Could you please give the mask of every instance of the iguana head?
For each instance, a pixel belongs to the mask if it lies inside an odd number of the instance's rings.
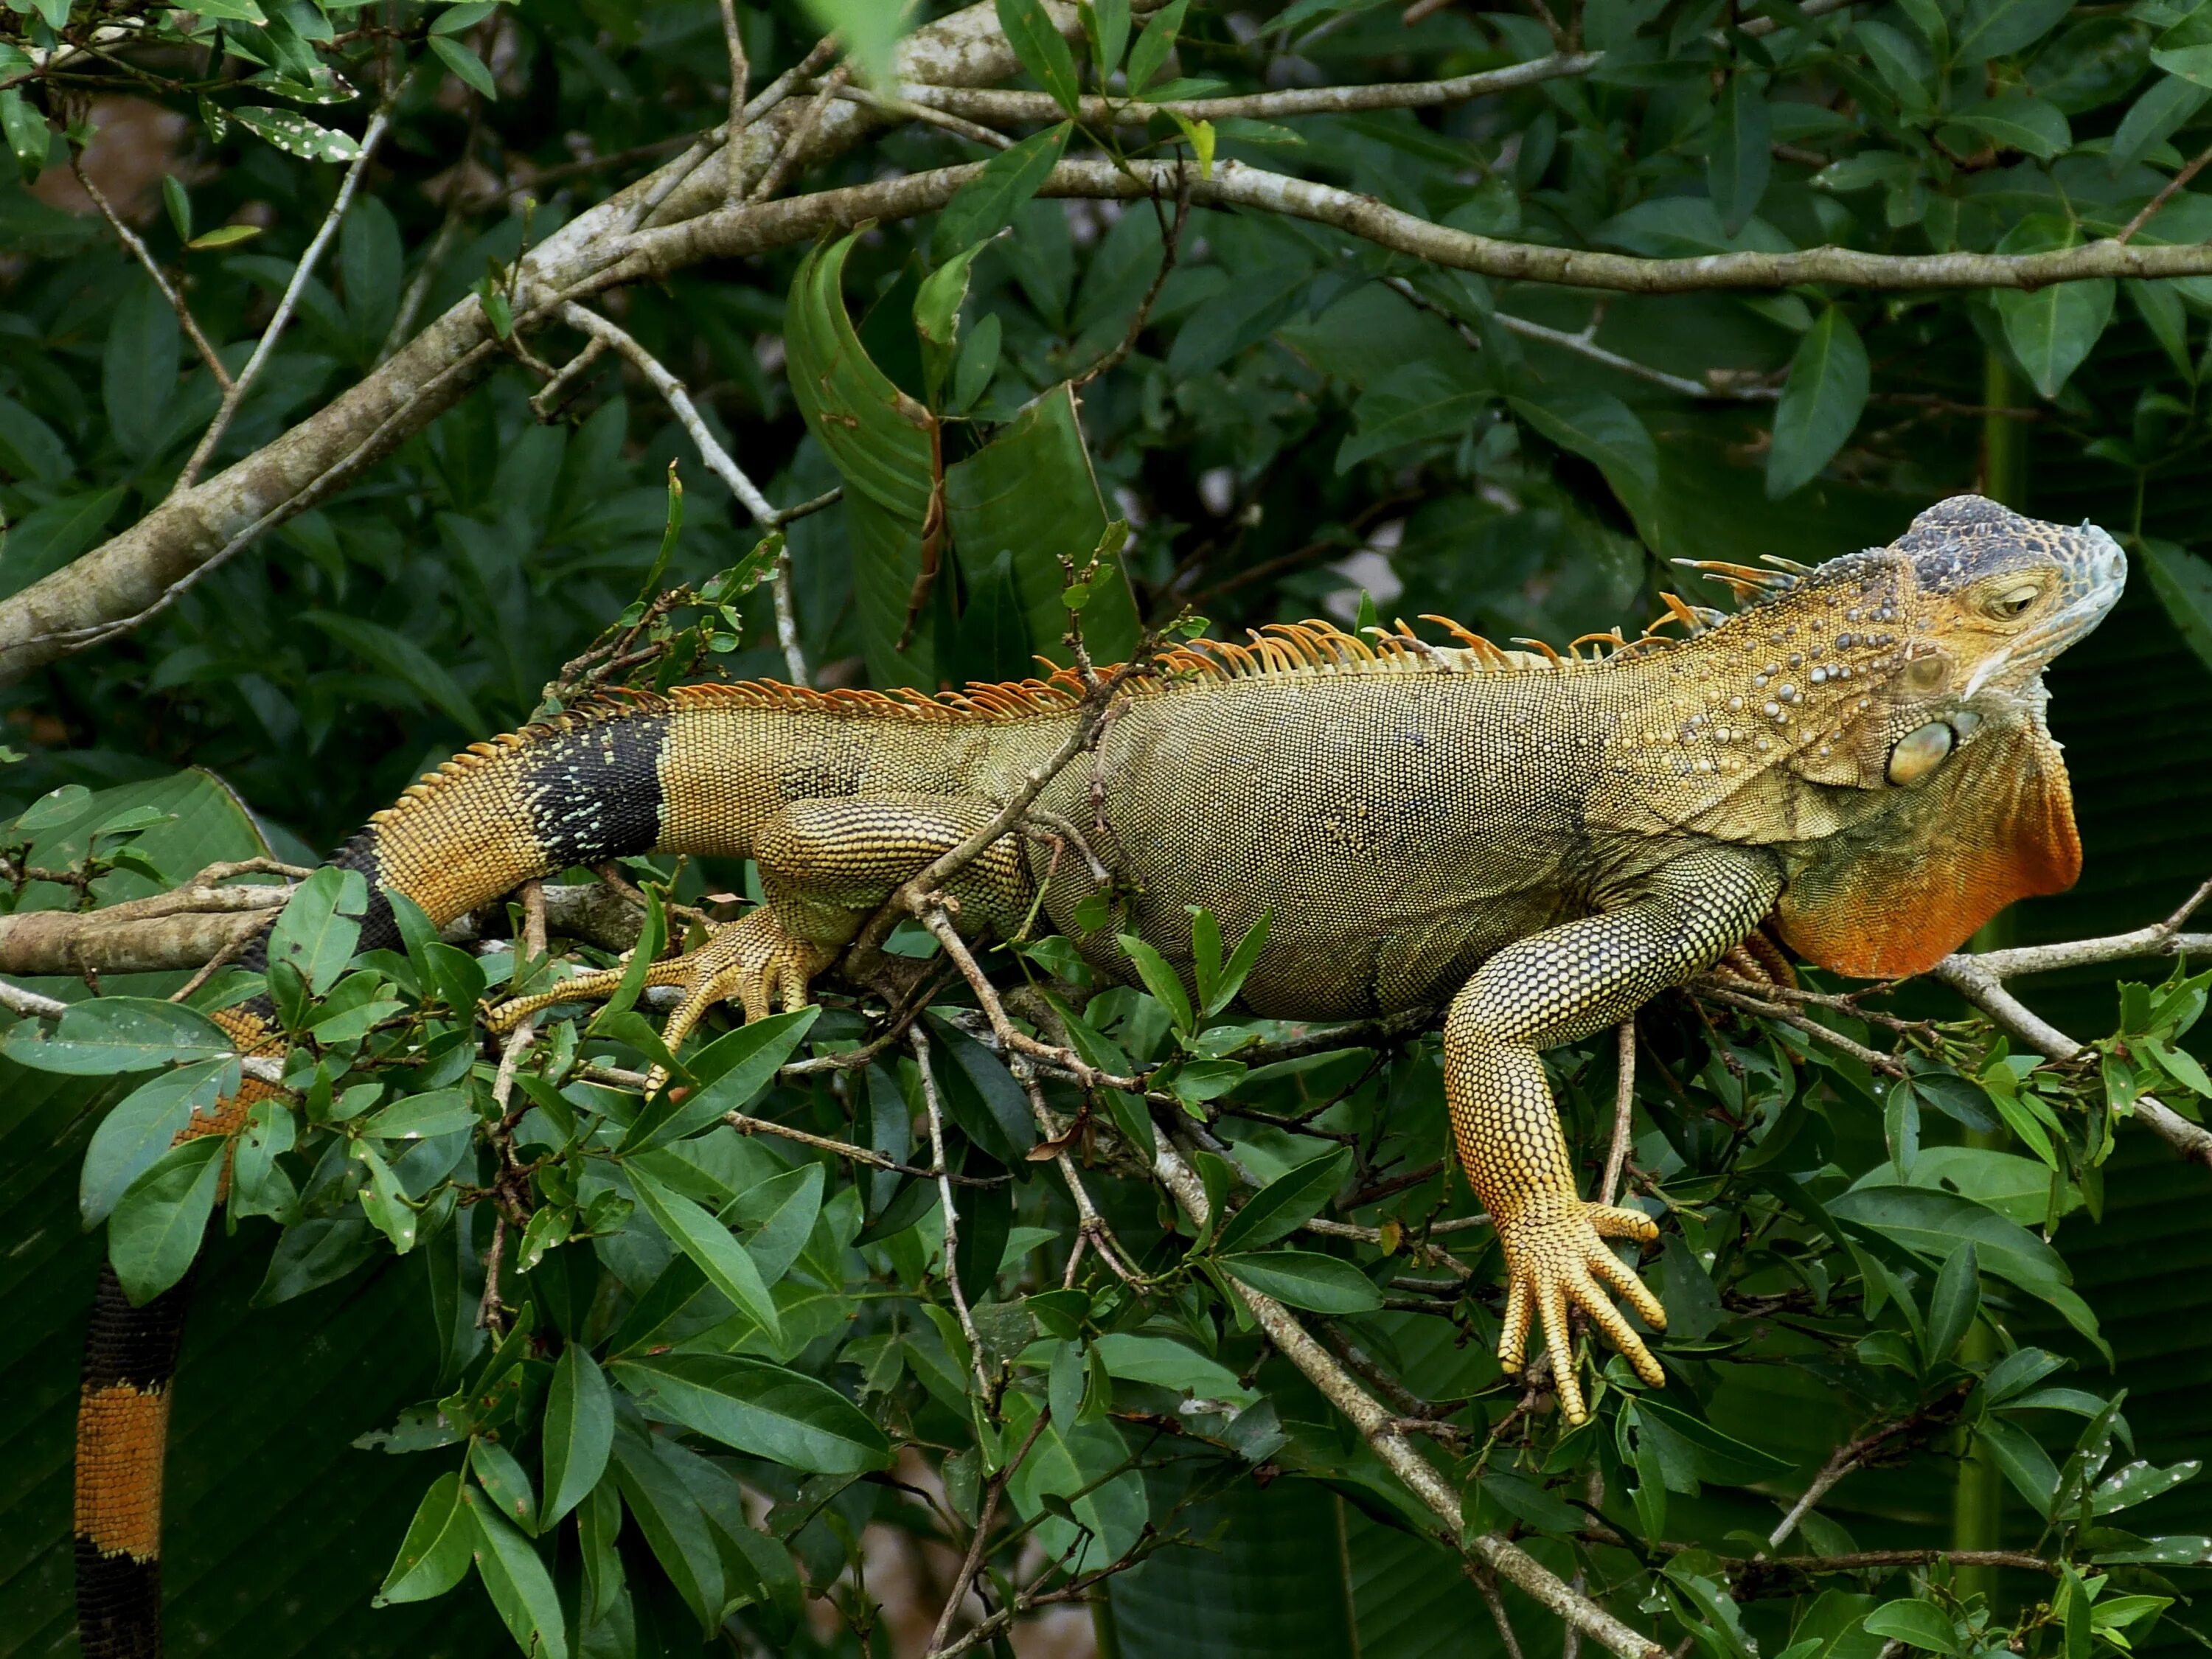
[[[1841,972],[1877,977],[1922,971],[2016,898],[2064,890],[2080,872],[2081,854],[2063,763],[2044,719],[2050,660],[2094,628],[2119,598],[2127,562],[2112,537],[2090,524],[2075,528],[2032,520],[1978,496],[1954,496],[1918,516],[1889,546],[1834,561],[1790,581],[1700,641],[1718,647],[1723,676],[1745,681],[1717,701],[1749,733],[1746,787],[1711,798],[1710,812],[1732,836],[1776,844],[1790,867],[1778,911],[1784,938],[1808,958]],[[1764,817],[1766,833],[1744,836],[1749,817]]]

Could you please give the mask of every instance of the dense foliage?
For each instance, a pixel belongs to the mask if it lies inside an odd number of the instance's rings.
[[[2163,915],[2204,872],[2203,732],[2146,732],[2153,708],[2200,709],[2212,648],[2198,384],[2212,278],[1626,293],[1496,281],[1390,251],[1322,216],[1040,196],[1064,157],[1294,173],[1486,238],[1659,257],[1812,248],[1990,253],[2212,240],[2212,199],[2179,176],[2212,134],[2212,5],[1929,0],[1848,7],[1597,0],[1561,12],[1311,0],[1280,9],[997,0],[1030,104],[898,120],[775,181],[790,196],[993,158],[943,206],[585,297],[687,388],[714,456],[623,349],[541,390],[587,337],[532,297],[523,257],[728,115],[731,62],[717,5],[189,0],[175,11],[20,0],[1,15],[0,607],[203,477],[265,451],[455,306],[490,315],[499,363],[368,466],[204,568],[155,613],[6,688],[5,902],[19,912],[112,905],[234,859],[310,862],[446,754],[610,684],[810,674],[819,685],[960,685],[1200,629],[1442,613],[1498,640],[1639,627],[1668,592],[1726,609],[1673,558],[1814,560],[1893,538],[1920,506],[1966,487],[2121,534],[2151,592],[2107,625],[2120,644],[2053,678],[2083,789],[2092,888],[2015,924],[2039,936],[2118,931]],[[1102,985],[1053,939],[985,954],[1016,1015],[1139,1094],[1016,1063],[920,927],[892,936],[935,1000],[908,1029],[864,994],[663,1048],[642,969],[759,896],[750,870],[639,860],[610,873],[635,904],[534,954],[519,901],[453,942],[403,908],[404,950],[357,953],[360,878],[327,870],[299,885],[260,974],[29,980],[72,1008],[3,1039],[0,1365],[25,1403],[0,1510],[0,1653],[65,1650],[70,1351],[102,1245],[134,1293],[176,1283],[217,1223],[182,1382],[168,1570],[178,1651],[481,1652],[491,1615],[536,1653],[915,1653],[979,1526],[981,1577],[946,1639],[1087,1598],[1119,1654],[1549,1652],[1560,1621],[1491,1576],[1254,1319],[1240,1285],[1287,1304],[1462,1496],[1466,1535],[1504,1535],[1640,1633],[1720,1659],[2106,1653],[2184,1626],[2212,1544],[2177,1522],[2183,1425],[2141,1413],[2067,1252],[2124,1213],[2140,1094],[2191,1116],[2212,1086],[2188,1047],[2212,978],[2155,963],[2046,1006],[2094,1048],[2063,1066],[1933,990],[1753,1013],[1717,994],[1670,994],[1640,1020],[1626,1188],[1664,1233],[1644,1270],[1668,1310],[1663,1392],[1587,1345],[1588,1426],[1498,1369],[1498,1253],[1449,1158],[1436,1039],[1417,1023],[1329,1035],[1244,1018],[1234,991],[1264,937],[1201,942],[1194,988],[1132,951],[1131,986]],[[1575,64],[1509,91],[1340,113],[1099,116],[1097,106],[1459,76],[1559,56]],[[880,102],[899,30],[876,0],[735,8],[756,94],[838,27]],[[240,1076],[211,1012],[267,988],[287,1030],[286,1083],[234,1144],[172,1137]],[[1607,1157],[1620,1061],[1609,1036],[1550,1057],[1589,1186]],[[611,1001],[556,1009],[520,1048],[485,1032],[478,1004],[628,960]],[[2108,1274],[2120,1313],[2159,1325],[2197,1197]],[[85,144],[144,258],[68,179]],[[1204,1189],[1202,1218],[1157,1180],[1153,1153],[1180,1146]],[[885,1610],[884,1562],[934,1592],[915,1631]],[[228,400],[149,263],[246,394]],[[94,136],[155,107],[131,156]],[[778,513],[732,492],[732,456]]]

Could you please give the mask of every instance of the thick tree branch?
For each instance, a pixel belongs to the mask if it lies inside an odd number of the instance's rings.
[[[340,488],[458,401],[501,356],[483,307],[473,295],[457,304],[356,386],[252,455],[169,498],[119,535],[0,604],[0,682],[13,679],[155,611],[194,573]],[[530,308],[551,296],[574,297],[623,254],[623,236],[638,224],[664,224],[723,206],[726,159],[719,150],[710,155],[687,152],[572,221],[529,253],[517,276],[517,293]],[[1003,78],[1017,66],[990,0],[984,0],[909,34],[898,49],[897,72],[905,79],[957,86]],[[806,159],[809,162],[846,148],[882,124],[884,117],[866,105],[837,101],[821,113]],[[751,121],[736,162],[747,179],[757,179],[799,119],[799,110],[785,106]],[[1054,2],[1054,20],[1072,33],[1078,27],[1073,6]],[[799,223],[773,246],[813,234]]]

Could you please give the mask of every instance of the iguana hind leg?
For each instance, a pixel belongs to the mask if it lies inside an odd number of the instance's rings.
[[[1508,1297],[1498,1357],[1508,1370],[1520,1370],[1531,1324],[1538,1324],[1552,1356],[1559,1401],[1571,1422],[1586,1416],[1569,1339],[1569,1309],[1582,1307],[1652,1386],[1664,1382],[1660,1366],[1605,1292],[1617,1291],[1653,1329],[1665,1327],[1662,1305],[1605,1244],[1606,1238],[1656,1239],[1656,1227],[1639,1212],[1583,1201],[1541,1064],[1540,1051],[1614,1024],[1655,994],[1705,969],[1755,926],[1779,890],[1779,875],[1764,854],[1716,847],[1689,854],[1642,883],[1635,897],[1615,908],[1520,940],[1486,961],[1454,1000],[1444,1029],[1446,1097],[1462,1163],[1498,1229],[1506,1262]]]
[[[767,901],[762,907],[715,930],[701,950],[651,966],[647,986],[681,986],[687,994],[666,1023],[663,1039],[672,1051],[717,1002],[736,1000],[749,1021],[767,1016],[775,1002],[787,1010],[807,1006],[811,980],[830,965],[896,888],[988,823],[998,809],[989,802],[962,798],[904,794],[798,800],[778,811],[756,833],[752,848]],[[964,933],[1012,933],[1022,924],[1030,886],[1017,844],[1010,836],[993,844],[948,884]],[[507,1029],[528,1014],[556,1004],[604,999],[621,985],[623,970],[610,969],[574,976],[551,991],[504,1003],[486,1016],[493,1030]]]

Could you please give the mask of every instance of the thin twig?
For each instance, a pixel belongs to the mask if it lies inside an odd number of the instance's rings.
[[[991,1476],[969,1546],[930,1638],[926,1656],[938,1655],[945,1646],[960,1607],[981,1565],[988,1537],[1005,1491],[1040,1437],[1050,1417],[1049,1404],[1041,1407],[1020,1447],[1011,1459]]]
[[[240,404],[273,353],[323,252],[335,236],[378,145],[388,127],[392,104],[388,102],[371,117],[329,211],[302,255],[256,348],[234,383],[226,388],[222,404],[171,489],[173,497],[191,489],[232,422]]]
[[[233,380],[178,289],[173,287],[154,258],[145,242],[125,223],[82,167],[82,155],[72,155],[71,167],[79,184],[101,213],[123,244],[139,261],[177,316],[190,341],[219,386],[228,393]]]
[[[957,1268],[957,1212],[947,1172],[940,1103],[931,1060],[929,1040],[921,1022],[909,1030],[908,1040],[916,1060],[925,1102],[935,1174],[943,1213],[943,1265],[945,1279],[963,1332],[969,1346],[971,1364],[984,1401],[994,1402],[996,1392],[985,1366],[983,1347],[959,1279]]]
[[[1621,1177],[1632,1139],[1635,1075],[1636,1025],[1633,1014],[1616,1028],[1618,1069],[1613,1129],[1601,1189],[1600,1204],[1613,1206],[1620,1193]]]
[[[728,98],[728,118],[724,143],[730,157],[741,157],[743,141],[747,125],[745,112],[750,64],[733,0],[719,0],[728,59],[731,82]],[[744,200],[742,167],[725,165],[725,197],[726,204],[735,206]]]
[[[838,64],[824,80],[773,162],[746,198],[747,204],[757,204],[771,198],[801,164],[824,110],[851,75],[851,64],[848,63]]]
[[[1016,141],[996,130],[935,107],[848,82],[836,86],[834,94],[838,100],[856,103],[889,115],[937,127],[966,139],[1000,150],[1010,149]]]
[[[598,313],[571,301],[559,307],[560,320],[612,348],[636,367],[675,414],[712,471],[721,479],[756,521],[766,524],[774,520],[775,508],[710,431],[682,381],[657,360],[634,337]]]
[[[802,647],[795,611],[793,563],[787,546],[778,550],[771,580],[771,592],[778,643],[784,656],[790,683],[797,687],[811,685],[811,674]]]
[[[1149,320],[1158,297],[1177,263],[1181,241],[1188,218],[1191,170],[1184,165],[1175,198],[1173,220],[1162,227],[1162,258],[1152,282],[1135,310],[1120,342],[1103,354],[1071,382],[1072,388],[1078,392],[1102,374],[1119,367],[1133,352]]]
[[[2114,240],[2124,246],[2160,211],[2209,164],[2212,164],[2212,148],[2207,148],[2186,163],[2118,234]]]

